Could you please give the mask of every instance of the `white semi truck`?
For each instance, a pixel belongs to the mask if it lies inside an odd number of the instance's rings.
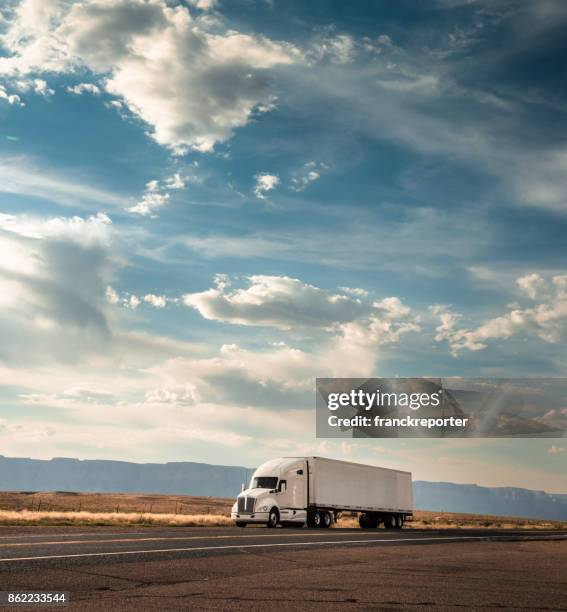
[[[341,512],[357,512],[361,528],[375,528],[382,524],[389,529],[400,529],[406,520],[411,519],[413,510],[412,479],[410,472],[317,457],[287,457],[267,461],[254,472],[248,488],[242,491],[232,508],[231,517],[237,526],[244,527],[249,524],[264,524],[272,528],[280,525],[284,527],[330,527]]]

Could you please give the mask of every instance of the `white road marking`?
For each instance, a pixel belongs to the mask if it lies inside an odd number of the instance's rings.
[[[399,542],[416,542],[450,540],[456,541],[473,540],[485,540],[495,536],[448,536],[423,538],[368,539],[333,541],[305,542],[277,543],[212,546],[143,550],[98,552],[92,553],[82,553],[59,555],[50,555],[30,557],[0,558],[0,563],[20,561],[30,561],[56,559],[79,558],[128,555],[136,555],[181,552],[217,550],[285,547],[300,546],[308,546],[358,544]],[[558,536],[543,537],[539,536],[525,536],[524,539],[534,539],[538,540],[549,539],[559,539]],[[562,537],[567,540],[567,535]]]
[[[52,540],[28,542],[18,542],[0,543],[0,548],[23,547],[27,546],[58,545],[95,544],[133,542],[186,540],[205,540],[228,539],[246,539],[267,537],[264,531],[263,533],[253,534],[234,535],[228,534],[204,536],[179,536],[175,535],[169,536],[135,537],[89,540],[66,540],[60,541]],[[345,537],[355,535],[364,536],[364,532],[332,530],[328,536]],[[290,531],[283,533],[270,533],[269,537],[296,537],[300,534]],[[320,536],[320,532],[308,532],[301,534],[301,537],[313,537]],[[429,533],[426,531],[412,531],[412,533]],[[60,534],[53,534],[54,537],[60,537]],[[105,535],[103,534],[87,534],[90,535]],[[147,535],[143,533],[134,535]],[[44,535],[41,537],[49,537],[49,535]],[[118,535],[130,535],[128,534],[115,534]],[[29,536],[19,536],[25,538]]]
[[[31,538],[54,537],[68,537],[95,536],[103,534],[116,535],[144,535],[148,532],[111,532],[102,531],[98,532],[91,532],[69,533],[61,533],[39,534],[31,534],[4,536],[0,536],[0,540],[5,540],[23,538]]]
[[[0,548],[6,548],[34,546],[91,544],[96,545],[111,543],[158,541],[173,541],[233,539],[247,539],[269,537],[273,538],[306,537],[316,537],[322,534],[318,531],[309,531],[301,533],[285,530],[275,532],[270,532],[268,536],[264,530],[258,532],[238,535],[231,534],[209,535],[194,535],[188,536],[176,535],[180,532],[170,532],[171,535],[151,536],[150,531],[142,532],[95,532],[72,534],[63,534],[59,533],[47,534],[29,534],[0,537]],[[327,531],[329,537],[345,537],[352,536],[363,537],[367,532],[355,529],[338,529]],[[84,537],[85,536],[99,539],[55,540],[8,542],[3,541],[10,539],[46,538],[50,537],[57,538]],[[525,532],[519,530],[502,533],[492,533],[487,529],[487,536],[494,536],[499,535],[524,536]],[[567,532],[559,532],[552,530],[542,530],[537,534],[567,535]],[[410,530],[410,534],[434,534],[436,530]],[[131,536],[129,537],[111,537],[113,536]],[[107,537],[100,540],[102,535]]]
[[[235,536],[231,535],[203,536],[183,536],[161,537],[127,538],[104,539],[94,540],[75,540],[53,541],[16,542],[4,543],[0,543],[0,548],[8,548],[57,545],[76,545],[81,544],[94,545],[131,542],[166,541],[212,540],[225,539],[246,539],[270,537],[275,537],[279,538],[286,537],[297,537],[297,534],[289,533],[281,533],[268,536],[264,534],[246,535]],[[306,534],[302,534],[302,537],[312,537],[319,536],[321,533],[310,533]],[[353,535],[350,533],[338,533],[329,535],[344,537]],[[364,535],[360,533],[360,538]]]

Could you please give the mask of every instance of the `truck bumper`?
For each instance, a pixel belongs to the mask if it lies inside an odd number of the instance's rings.
[[[234,522],[243,523],[267,523],[269,514],[266,510],[265,512],[255,512],[251,514],[243,513],[239,513],[231,512],[231,518]]]

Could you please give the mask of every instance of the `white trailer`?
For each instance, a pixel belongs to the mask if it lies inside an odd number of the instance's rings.
[[[237,525],[242,527],[252,523],[265,523],[268,527],[287,526],[329,527],[341,512],[358,512],[360,527],[373,528],[383,525],[389,529],[402,528],[404,521],[412,518],[413,509],[412,480],[410,472],[317,457],[286,457],[266,462],[254,472],[249,487],[239,495],[232,509],[231,516]]]

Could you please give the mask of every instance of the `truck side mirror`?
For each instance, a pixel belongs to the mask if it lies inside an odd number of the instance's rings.
[[[245,485],[243,482],[241,485],[241,491],[242,493],[245,489]]]
[[[287,486],[287,481],[285,480],[281,480],[279,483],[277,491],[279,492],[283,492],[286,490]]]

